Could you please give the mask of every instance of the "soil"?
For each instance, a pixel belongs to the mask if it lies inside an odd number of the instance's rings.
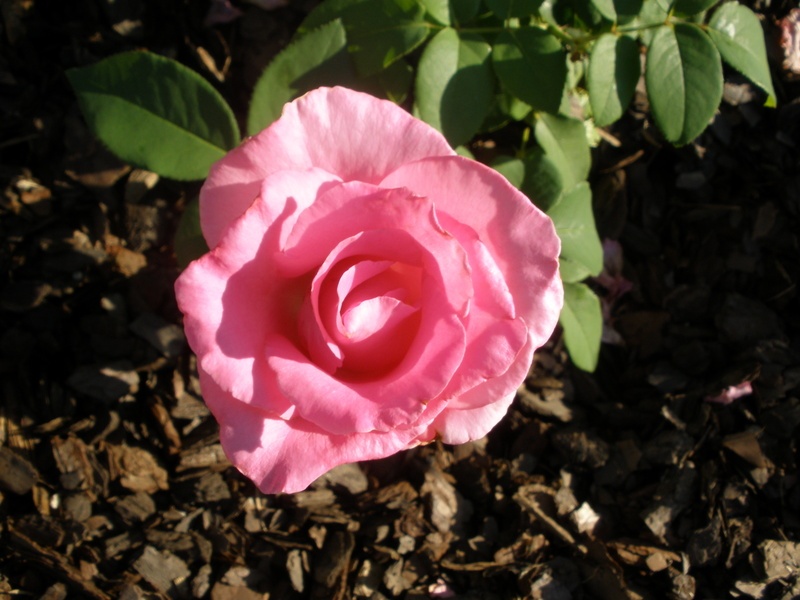
[[[798,427],[800,423],[800,314],[797,301],[800,263],[800,88],[782,74],[779,54],[771,55],[779,107],[765,108],[760,93],[731,71],[722,105],[710,128],[693,144],[677,149],[663,142],[651,122],[643,93],[595,151],[592,183],[598,228],[608,247],[607,271],[592,284],[603,298],[607,327],[598,370],[588,375],[570,365],[558,332],[541,352],[507,417],[487,438],[457,447],[433,444],[378,461],[339,467],[301,494],[263,496],[229,464],[219,446],[217,428],[202,401],[193,357],[185,343],[171,285],[179,272],[171,243],[179,216],[199,186],[168,181],[121,163],[91,137],[63,71],[127,49],[146,48],[176,58],[209,78],[243,116],[255,77],[292,34],[314,1],[267,10],[241,1],[242,18],[206,27],[209,3],[174,0],[1,0],[0,49],[0,383],[0,598],[210,598],[217,600],[320,598],[624,599],[647,598],[800,598],[800,485],[798,481]],[[755,2],[771,43],[791,2]]]

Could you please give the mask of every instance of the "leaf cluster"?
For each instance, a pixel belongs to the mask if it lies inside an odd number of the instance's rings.
[[[680,146],[693,140],[707,127],[722,99],[723,61],[759,86],[774,105],[774,96],[761,26],[752,10],[735,1],[717,5],[717,0],[325,0],[306,17],[293,40],[266,69],[255,86],[247,120],[247,134],[255,134],[277,119],[285,103],[321,85],[342,85],[407,104],[414,114],[442,132],[457,149],[479,135],[490,135],[504,127],[522,134],[512,155],[499,157],[493,165],[552,217],[562,241],[561,270],[567,296],[561,320],[566,345],[576,366],[593,371],[599,351],[602,323],[599,299],[583,281],[602,271],[602,248],[595,228],[588,177],[591,164],[589,141],[594,127],[610,125],[624,114],[641,80],[645,83],[654,122],[668,141]],[[174,61],[145,52],[128,52],[67,73],[91,128],[114,152],[127,161],[176,179],[202,179],[212,163],[239,142],[239,131],[229,106],[207,81]],[[179,246],[198,242],[197,224],[183,226]],[[576,102],[585,108],[585,121],[571,117]]]

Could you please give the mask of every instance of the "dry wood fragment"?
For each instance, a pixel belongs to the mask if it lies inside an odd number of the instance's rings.
[[[329,534],[321,553],[314,565],[313,577],[316,582],[332,590],[337,594],[345,587],[350,567],[351,556],[355,545],[355,538],[351,532],[338,530]]]
[[[245,587],[239,587],[229,586],[218,582],[213,587],[210,594],[211,600],[269,600],[271,594],[267,593],[260,593],[249,589]]]
[[[60,479],[62,486],[68,490],[87,490],[95,498],[103,493],[107,478],[97,462],[93,450],[77,437],[71,435],[65,438],[54,437],[51,442],[53,454],[58,468],[61,474]]]
[[[85,580],[79,569],[75,568],[70,562],[68,558],[52,548],[41,545],[17,529],[12,522],[6,521],[7,539],[9,544],[48,571],[54,578],[63,580],[66,584],[75,589],[83,596],[97,600],[109,600],[109,596],[92,582]]]
[[[0,488],[18,494],[27,494],[39,479],[39,475],[35,467],[27,460],[9,448],[2,446],[0,449]]]
[[[384,572],[380,565],[368,559],[364,559],[361,564],[353,587],[353,595],[358,598],[369,598],[377,591],[382,581]]]
[[[187,448],[182,451],[180,457],[180,462],[177,468],[178,472],[189,469],[210,468],[223,468],[231,466],[222,448],[221,444],[217,443],[209,445]]]
[[[772,581],[782,578],[795,577],[800,575],[800,543],[787,541],[766,540],[758,545],[758,553],[757,564],[767,581]]]
[[[109,466],[112,479],[119,479],[121,485],[134,492],[153,493],[157,491],[169,489],[167,473],[157,462],[154,456],[144,449],[130,446],[105,444],[109,459]]]
[[[114,502],[114,508],[124,521],[131,524],[144,522],[155,513],[156,509],[155,503],[150,495],[142,492],[125,496]]]
[[[728,435],[723,438],[722,442],[723,446],[731,451],[757,468],[767,468],[771,466],[771,462],[764,454],[758,442],[758,438],[755,432],[748,430],[742,432]]]
[[[287,554],[286,567],[293,589],[299,593],[303,593],[305,586],[304,579],[303,558],[301,551],[297,549],[292,549]]]
[[[472,515],[472,504],[462,496],[448,479],[446,475],[438,469],[429,469],[425,474],[425,482],[421,489],[422,495],[428,497],[430,505],[430,520],[440,532],[451,531],[457,532],[463,529],[463,524]]]
[[[134,561],[133,566],[141,576],[158,590],[172,597],[182,595],[181,590],[186,587],[185,583],[191,573],[182,559],[167,551],[159,551],[153,547],[148,545],[139,557]]]

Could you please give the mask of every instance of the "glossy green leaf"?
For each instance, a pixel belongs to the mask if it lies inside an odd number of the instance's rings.
[[[452,24],[450,12],[450,4],[449,0],[420,0],[420,2],[425,9],[429,17],[441,25],[449,26]]]
[[[597,11],[606,19],[613,22],[624,23],[629,21],[638,15],[642,8],[643,0],[592,0],[592,3]]]
[[[601,13],[603,17],[604,17],[610,21],[615,22],[617,18],[617,14],[614,0],[591,0],[592,3],[597,11]]]
[[[674,0],[655,0],[654,2],[652,0],[648,3],[657,4],[660,9],[665,13],[669,13],[671,11],[674,4]],[[648,2],[646,1],[645,7]]]
[[[359,75],[367,77],[378,73],[415,49],[424,42],[430,31],[430,24],[425,21],[425,8],[416,0],[326,0],[310,13],[298,29],[298,33],[305,34],[337,18],[341,19],[347,32],[348,50],[351,54]]]
[[[616,0],[615,4],[617,9],[618,17],[618,23],[626,23],[636,19],[641,12],[644,4],[644,0]]]
[[[590,52],[587,74],[587,85],[595,123],[599,126],[609,125],[620,118],[632,99],[640,74],[640,65],[638,44],[631,38],[626,36],[619,37],[612,34],[604,34],[597,41]]]
[[[498,109],[504,114],[512,118],[513,120],[520,121],[526,118],[533,110],[531,106],[512,95],[503,91],[495,99]]]
[[[373,0],[359,5],[358,10],[350,10],[343,18],[347,30],[348,48],[352,56],[359,74],[365,76],[374,74],[384,69],[403,56],[408,54],[424,42],[431,29],[424,19],[424,10],[414,2],[401,2],[401,0]]]
[[[447,26],[463,23],[472,19],[476,16],[480,5],[480,0],[420,0],[421,4],[425,7],[428,15],[434,20],[440,24]]]
[[[645,46],[649,46],[656,31],[655,27],[666,23],[669,17],[668,10],[663,8],[657,0],[645,0],[642,5],[637,19],[637,23],[641,28],[638,33],[639,38]]]
[[[560,259],[562,279],[566,282],[578,282],[589,276],[598,276],[603,269],[603,252],[601,243],[597,233],[592,207],[592,197],[591,190],[587,182],[582,182],[564,195],[562,199],[546,212],[553,221],[562,244]]]
[[[471,150],[465,146],[461,145],[463,146],[458,146],[454,149],[457,155],[465,157],[475,161],[475,157]]]
[[[506,88],[518,98],[536,109],[553,113],[557,112],[561,101],[567,76],[567,54],[558,39],[543,29],[536,27],[526,27],[506,30],[497,37],[493,51],[493,64],[498,77]]]
[[[673,27],[665,26],[658,29],[648,51],[645,76],[652,113],[655,121],[667,140],[678,145],[683,145],[693,140],[706,128],[720,103],[722,96],[723,81],[720,55],[710,38],[698,26],[687,23],[676,23]]]
[[[717,0],[675,0],[673,7],[674,11],[686,15],[696,15],[706,10],[719,1]]]
[[[454,29],[445,27],[427,45],[420,59],[416,78],[415,93],[416,113],[425,121],[443,133],[453,147],[469,140],[477,132],[489,111],[494,95],[494,76],[489,61],[491,48],[481,37],[461,35]]]
[[[571,359],[576,366],[584,371],[593,372],[597,365],[602,335],[602,314],[599,299],[589,287],[580,283],[564,283],[564,304],[559,321],[563,329],[564,342]]]
[[[175,235],[174,244],[177,262],[180,268],[185,268],[191,262],[208,252],[208,247],[202,234],[200,226],[199,203],[199,199],[196,197],[188,203],[185,210],[180,219]]]
[[[247,129],[249,135],[254,135],[269,125],[279,117],[285,104],[306,92],[321,86],[338,85],[352,86],[355,80],[355,74],[351,59],[346,49],[346,34],[341,21],[337,19],[310,32],[292,43],[279,53],[263,72],[255,86],[249,109]]]
[[[525,177],[525,164],[521,159],[509,156],[501,156],[492,161],[490,166],[501,174],[513,185],[519,189],[522,185]]]
[[[563,179],[560,170],[552,160],[547,156],[542,148],[536,147],[527,153],[524,159],[525,174],[521,189],[537,207],[546,212],[560,200],[564,189]]]
[[[398,104],[404,103],[410,91],[413,82],[414,74],[413,68],[403,59],[399,59],[373,77],[377,83],[382,93],[389,99]],[[359,90],[363,87],[359,85]]]
[[[500,19],[521,18],[536,14],[544,0],[486,0],[486,4],[493,13]]]
[[[358,11],[362,5],[374,4],[376,0],[324,0],[315,7],[302,22],[297,31],[295,39],[334,20],[340,19],[344,20],[349,13]]]
[[[773,87],[768,63],[763,31],[757,16],[748,8],[734,1],[723,5],[715,11],[709,22],[708,33],[725,61],[764,90],[770,97],[770,104],[774,105],[775,93]]]
[[[541,146],[547,156],[559,171],[563,184],[563,189],[569,190],[582,181],[587,179],[591,166],[591,156],[583,122],[567,117],[542,114],[537,121],[534,132],[537,143]]]
[[[173,179],[194,180],[206,177],[211,164],[222,157],[241,140],[233,112],[219,93],[201,76],[173,60],[147,52],[124,52],[110,57],[88,67],[68,70],[67,77],[78,98],[80,107],[91,130],[113,152],[125,161]]]

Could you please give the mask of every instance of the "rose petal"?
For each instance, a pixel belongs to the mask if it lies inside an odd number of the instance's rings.
[[[420,442],[428,442],[438,434],[442,441],[447,444],[461,444],[484,437],[505,416],[515,397],[515,391],[487,403],[482,402],[478,408],[471,408],[472,401],[467,399],[467,407],[462,408],[460,403],[455,405],[451,402],[445,411],[441,412],[432,423],[427,433],[420,437]],[[481,394],[477,390],[475,394]]]
[[[547,341],[557,323],[563,301],[563,289],[558,273],[558,257],[560,250],[560,243],[551,220],[494,170],[461,156],[428,158],[402,165],[383,180],[379,185],[390,187],[405,186],[414,193],[431,198],[437,210],[472,228],[495,260],[513,298],[517,316],[522,318],[528,326],[534,346],[539,347]]]
[[[444,212],[441,216],[442,224],[460,243],[467,253],[471,268],[475,291],[469,315],[466,320],[467,338],[465,355],[461,365],[443,394],[448,397],[456,396],[486,381],[502,375],[507,372],[521,350],[528,341],[528,327],[521,318],[515,318],[514,302],[498,266],[472,228],[457,222]],[[521,381],[509,384],[515,389]],[[486,396],[486,402],[492,402],[493,398]]]
[[[279,258],[283,273],[288,276],[301,274],[329,259],[334,248],[343,239],[364,231],[384,230],[387,238],[395,235],[394,230],[410,236],[425,250],[430,259],[425,261],[425,272],[438,277],[455,312],[464,315],[473,291],[466,254],[460,244],[439,224],[433,204],[428,198],[413,196],[404,189],[382,189],[358,182],[346,182],[331,187],[317,199],[315,203],[300,214],[286,242],[283,253]],[[388,240],[376,248],[372,256],[392,258],[380,249]]]
[[[300,172],[282,172],[267,178],[264,183],[264,192],[250,207],[247,212],[235,221],[217,247],[190,265],[178,279],[175,288],[178,305],[184,316],[184,325],[189,342],[203,368],[212,375],[222,388],[244,402],[256,402],[263,408],[283,413],[291,408],[279,392],[271,372],[262,359],[267,333],[278,331],[290,335],[294,333],[286,327],[293,322],[297,307],[291,305],[296,283],[277,277],[273,257],[297,216],[298,212],[313,202],[319,189],[331,181],[331,176],[319,169]]]
[[[422,312],[417,337],[397,367],[372,379],[357,373],[332,376],[311,362],[299,349],[283,336],[273,336],[266,347],[267,362],[275,373],[282,392],[295,406],[298,414],[305,419],[334,434],[361,433],[371,431],[384,431],[413,424],[423,412],[427,403],[439,396],[460,364],[464,353],[464,329],[459,319],[440,303],[432,303]]]
[[[245,211],[259,193],[262,182],[267,175],[286,169],[299,170],[317,167],[343,179],[375,183],[402,164],[428,156],[450,155],[455,154],[442,135],[391,102],[377,99],[369,95],[338,87],[317,89],[286,105],[280,119],[256,136],[249,138],[213,165],[200,194],[201,225],[205,239],[211,248],[218,244],[226,228]]]
[[[415,440],[444,406],[443,402],[430,403],[414,428],[340,436],[333,435],[301,419],[286,420],[274,417],[252,406],[239,402],[219,387],[209,375],[200,370],[200,380],[204,399],[220,425],[220,440],[226,454],[234,466],[257,485],[263,493],[293,493],[307,488],[315,479],[334,467],[345,463],[386,457],[416,444]]]
[[[485,381],[449,401],[446,410],[431,426],[431,431],[435,431],[445,443],[456,444],[480,438],[487,434],[503,416],[529,371],[533,356],[534,346],[529,340],[519,353],[509,369],[504,374]]]

